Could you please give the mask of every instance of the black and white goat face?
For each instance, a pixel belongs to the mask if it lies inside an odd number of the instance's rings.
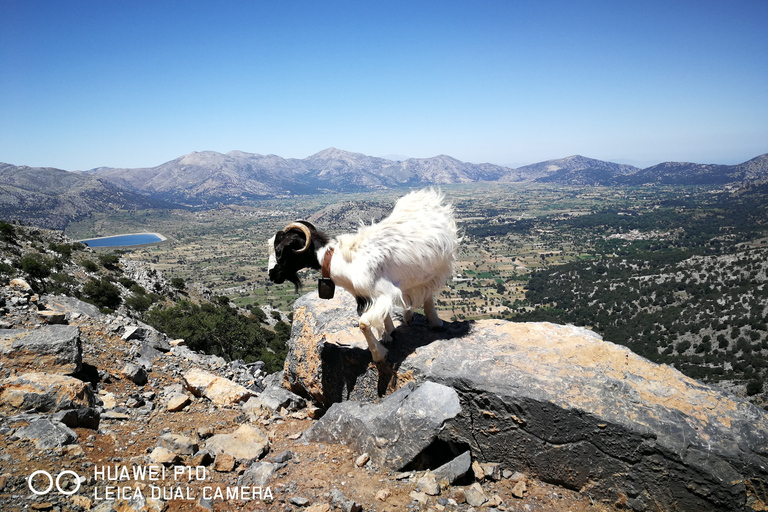
[[[299,270],[310,267],[314,268],[318,266],[316,257],[312,248],[312,237],[310,229],[311,224],[304,222],[294,222],[271,238],[268,243],[269,265],[268,275],[270,280],[277,284],[281,284],[287,280],[295,285],[297,292],[301,287],[301,281],[297,274]]]

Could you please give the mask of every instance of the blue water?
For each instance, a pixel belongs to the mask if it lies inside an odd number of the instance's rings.
[[[155,234],[141,233],[143,234],[136,234],[122,235],[96,239],[81,240],[82,243],[87,245],[90,247],[109,247],[128,246],[155,243],[163,240]]]

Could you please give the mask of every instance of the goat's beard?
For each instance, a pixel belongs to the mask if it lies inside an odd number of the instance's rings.
[[[296,271],[290,272],[277,267],[273,267],[269,272],[269,276],[270,280],[277,284],[281,284],[286,281],[288,281],[294,284],[296,294],[299,293],[302,288],[302,283]]]

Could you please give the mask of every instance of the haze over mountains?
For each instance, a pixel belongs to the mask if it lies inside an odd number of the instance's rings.
[[[444,155],[428,158],[414,158],[398,161],[330,148],[303,159],[288,159],[275,155],[264,155],[235,151],[224,154],[212,151],[194,152],[154,167],[129,169],[99,168],[84,172],[71,172],[49,168],[34,168],[0,163],[0,218],[38,221],[47,216],[42,225],[61,228],[69,220],[93,211],[241,202],[250,199],[330,192],[342,192],[480,182],[530,183],[594,186],[688,185],[715,185],[756,182],[768,179],[768,153],[737,165],[724,165],[666,162],[645,169],[578,156],[546,161],[515,169],[491,164],[472,164]]]

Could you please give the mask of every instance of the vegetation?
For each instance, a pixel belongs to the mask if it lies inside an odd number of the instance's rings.
[[[172,337],[183,338],[191,349],[221,356],[228,360],[241,359],[247,362],[264,361],[268,372],[281,371],[287,351],[286,344],[290,330],[286,323],[279,322],[275,332],[264,329],[258,318],[241,314],[227,304],[208,304],[197,305],[186,300],[172,306],[152,309],[146,317],[149,324]]]

